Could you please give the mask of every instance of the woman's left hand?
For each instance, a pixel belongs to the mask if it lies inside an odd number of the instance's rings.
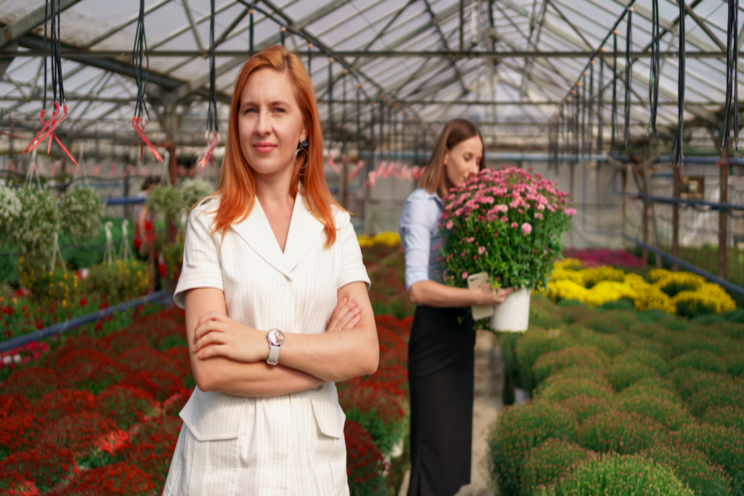
[[[195,327],[193,353],[200,359],[207,359],[220,356],[241,362],[250,363],[268,359],[269,345],[265,333],[241,324],[218,312],[210,312],[199,319]]]

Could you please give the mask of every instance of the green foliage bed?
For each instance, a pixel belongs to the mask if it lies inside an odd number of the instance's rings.
[[[500,337],[507,383],[527,390],[533,398],[525,403],[505,407],[489,435],[489,468],[493,486],[504,496],[534,496],[593,495],[632,496],[651,495],[744,496],[744,320],[739,310],[719,315],[716,319],[686,319],[616,308],[593,309],[573,302],[557,305],[537,295],[533,300],[529,330],[523,334],[508,334]],[[505,392],[506,403],[514,395]]]

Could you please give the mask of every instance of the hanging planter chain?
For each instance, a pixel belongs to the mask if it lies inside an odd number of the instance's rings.
[[[589,85],[589,95],[588,100],[589,104],[588,113],[588,127],[587,150],[588,159],[591,160],[593,147],[593,125],[592,123],[594,115],[594,65],[593,60],[590,66]]]
[[[144,155],[144,145],[148,146],[158,161],[164,161],[145,134],[145,126],[149,116],[145,100],[146,90],[149,73],[149,58],[146,39],[144,17],[145,19],[145,0],[140,0],[140,5],[132,56],[132,62],[134,78],[137,88],[137,95],[135,105],[135,112],[132,121],[132,126],[141,139],[140,152],[140,160],[142,160]]]
[[[686,45],[685,36],[685,1],[679,0],[679,34],[680,40],[678,70],[678,127],[672,148],[672,164],[678,168],[682,163],[683,157],[683,127],[684,109],[685,87],[685,49]]]
[[[604,94],[604,55],[600,59],[598,85],[598,102],[597,107],[598,123],[597,146],[598,153],[602,153],[603,145],[603,112],[604,102],[603,98]]]
[[[61,0],[50,0],[45,0],[44,38],[44,82],[43,103],[39,118],[42,127],[22,153],[33,152],[48,136],[49,142],[47,149],[47,155],[51,150],[52,140],[56,141],[76,166],[79,164],[53,132],[68,116],[63,82],[60,39],[61,35]],[[51,47],[51,74],[54,108],[53,113],[48,121],[44,121],[47,98],[47,39]],[[47,22],[50,28],[49,38],[47,34]],[[60,102],[62,106],[62,114],[60,118]],[[59,90],[59,101],[56,95]]]
[[[632,42],[632,16],[634,11],[633,7],[627,7],[627,29],[626,42],[625,65],[625,84],[624,107],[624,146],[626,153],[629,153],[630,147],[630,114],[632,83],[632,62],[631,58]]]
[[[650,70],[649,99],[650,103],[650,118],[647,133],[654,138],[658,138],[657,121],[660,71],[660,39],[661,35],[660,31],[659,8],[658,0],[652,0],[652,32]]]
[[[213,155],[215,149],[219,142],[219,131],[218,127],[219,117],[217,108],[216,91],[215,41],[215,0],[210,0],[211,15],[210,16],[210,50],[209,55],[210,77],[210,82],[209,99],[207,117],[207,127],[205,134],[206,149],[205,153],[197,163],[202,171],[207,163],[210,163],[212,168],[214,166]],[[252,52],[253,38],[253,33],[251,28],[250,39],[250,46]],[[251,26],[252,28],[252,8],[250,12],[251,18]]]
[[[617,30],[613,30],[613,71],[612,94],[611,123],[611,149],[615,152],[617,143],[616,142],[617,114],[617,56],[618,52],[617,41]]]
[[[724,107],[725,111],[721,136],[721,143],[720,148],[722,151],[730,147],[731,121],[731,114],[733,110],[735,148],[738,153],[739,117],[738,92],[738,20],[739,0],[728,0],[727,50],[726,93],[725,105]]]

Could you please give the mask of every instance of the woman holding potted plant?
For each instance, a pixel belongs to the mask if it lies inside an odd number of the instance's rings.
[[[449,122],[441,133],[431,158],[419,183],[419,188],[410,195],[403,208],[399,228],[405,255],[405,279],[410,300],[417,305],[410,337],[408,370],[411,401],[411,473],[408,496],[429,495],[454,495],[462,486],[470,483],[474,374],[474,351],[475,337],[474,322],[467,307],[474,305],[494,305],[502,302],[512,289],[496,289],[486,282],[473,289],[446,286],[443,282],[441,247],[442,241],[439,225],[448,191],[485,168],[485,152],[482,137],[476,126],[467,120],[456,119]]]

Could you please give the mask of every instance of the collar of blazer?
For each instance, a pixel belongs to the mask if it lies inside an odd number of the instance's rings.
[[[298,191],[293,209],[284,253],[282,252],[264,211],[256,196],[254,206],[249,216],[244,220],[231,226],[237,235],[242,239],[260,256],[269,264],[288,278],[292,279],[291,272],[311,250],[317,239],[324,232],[324,226],[312,213],[308,207],[306,197]]]

